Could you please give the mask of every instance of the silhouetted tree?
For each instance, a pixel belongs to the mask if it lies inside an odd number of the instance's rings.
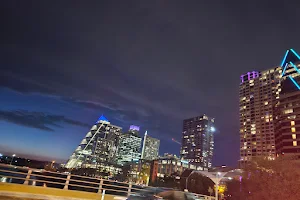
[[[247,167],[244,172],[239,186],[236,180],[235,183],[228,183],[228,190],[225,194],[233,194],[232,197],[228,197],[227,199],[238,199],[235,194],[239,194],[240,199],[251,200],[283,200],[287,199],[292,200],[298,200],[300,196],[300,190],[299,192],[300,184],[300,164],[295,158],[282,156],[273,160],[262,159],[262,158],[253,160]]]

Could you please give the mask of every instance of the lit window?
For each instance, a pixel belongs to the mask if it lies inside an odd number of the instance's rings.
[[[296,132],[296,128],[294,127],[292,127],[291,130],[291,132]]]
[[[266,122],[270,122],[269,121],[268,117],[267,119],[265,119]]]
[[[293,146],[297,146],[297,141],[293,141]]]
[[[291,121],[291,126],[294,126],[295,125],[295,121]]]
[[[292,134],[292,139],[296,139],[296,134]]]
[[[284,114],[286,114],[293,113],[293,109],[286,109],[285,111],[284,109]]]
[[[268,101],[267,101],[263,103],[265,104],[263,105],[268,105]]]

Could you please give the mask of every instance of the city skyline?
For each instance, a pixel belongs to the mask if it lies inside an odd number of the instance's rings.
[[[297,6],[291,6],[291,2],[273,1],[271,6],[260,1],[242,2],[232,0],[226,3],[222,1],[202,4],[195,2],[186,3],[161,1],[144,3],[139,2],[113,3],[96,2],[88,4],[61,2],[17,2],[7,1],[3,3],[3,16],[1,20],[4,29],[0,34],[2,39],[0,66],[0,133],[1,137],[0,153],[8,152],[58,160],[67,160],[98,117],[103,114],[114,124],[126,128],[133,124],[141,127],[141,132],[148,130],[149,134],[161,141],[160,155],[166,152],[179,155],[180,146],[172,141],[172,138],[180,141],[182,129],[182,120],[204,113],[216,118],[215,147],[213,165],[223,165],[236,166],[240,156],[239,109],[239,76],[250,71],[263,71],[280,65],[284,52],[291,47],[300,52],[300,45],[296,43],[300,32],[300,28],[292,25],[297,23],[300,14],[297,10]]]

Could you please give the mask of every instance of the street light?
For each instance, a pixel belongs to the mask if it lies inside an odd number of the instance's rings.
[[[55,162],[56,161],[54,161],[52,161],[51,163],[51,167],[52,169]]]
[[[196,171],[192,171],[186,179],[186,186],[185,188],[188,192],[188,181],[189,177]]]
[[[17,154],[13,154],[12,157],[10,164],[11,166],[13,161],[13,160],[16,155]]]

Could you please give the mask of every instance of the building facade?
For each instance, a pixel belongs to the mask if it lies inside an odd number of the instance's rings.
[[[267,156],[271,159],[275,159],[275,118],[274,107],[277,103],[279,99],[280,85],[280,79],[282,71],[280,67],[276,67],[276,68],[259,72],[256,71],[250,72],[241,76],[240,91],[239,93],[240,101],[240,164],[246,163],[248,161],[257,156]]]
[[[139,137],[139,127],[132,125],[127,133],[120,135],[118,143],[118,161],[117,161],[119,165],[123,165],[127,162],[130,162],[134,160],[139,160],[141,157],[140,149],[141,147],[142,139],[143,138]]]
[[[187,169],[203,171],[204,170],[208,170],[208,168],[204,168],[201,166],[190,163],[186,160],[179,159],[178,157],[174,156],[163,156],[165,157],[161,157],[153,162],[153,168],[152,181],[153,179],[155,180],[156,179],[155,175],[158,177],[162,177],[174,175],[174,174],[181,175],[183,171],[184,171]]]
[[[154,160],[158,158],[159,152],[160,140],[159,140],[155,138],[150,137],[147,133],[147,131],[146,131],[144,136],[142,149],[142,153],[141,158],[145,160]]]
[[[153,168],[153,162],[155,162],[151,160],[147,160],[139,159],[141,160],[137,160],[130,162],[126,163],[127,166],[128,164],[130,168],[128,176],[130,181],[134,182],[138,184],[148,185],[151,180],[152,175],[151,175]]]
[[[300,148],[298,147],[300,134],[300,115],[300,66],[300,57],[292,48],[286,51],[280,66],[272,69],[261,72],[249,72],[241,76],[240,93],[240,149],[241,163],[244,163],[257,156],[263,156],[271,159],[284,154],[300,156]]]
[[[202,115],[184,120],[183,123],[182,141],[181,154],[182,159],[186,160],[190,163],[205,168],[210,168],[212,165],[212,161],[214,146],[214,133],[215,129],[214,124],[214,119],[210,118],[205,115]]]
[[[65,166],[67,168],[72,168],[85,167],[96,168],[102,163],[115,163],[117,158],[116,159],[117,151],[118,139],[120,135],[122,128],[111,124],[104,116],[101,116],[86,135],[71,156]]]
[[[290,49],[286,53],[286,54],[282,63],[283,70],[282,75],[280,96],[278,104],[274,107],[277,114],[276,119],[276,125],[275,138],[276,150],[277,156],[286,155],[292,155],[300,158],[300,85],[300,58],[298,54],[294,51]]]

